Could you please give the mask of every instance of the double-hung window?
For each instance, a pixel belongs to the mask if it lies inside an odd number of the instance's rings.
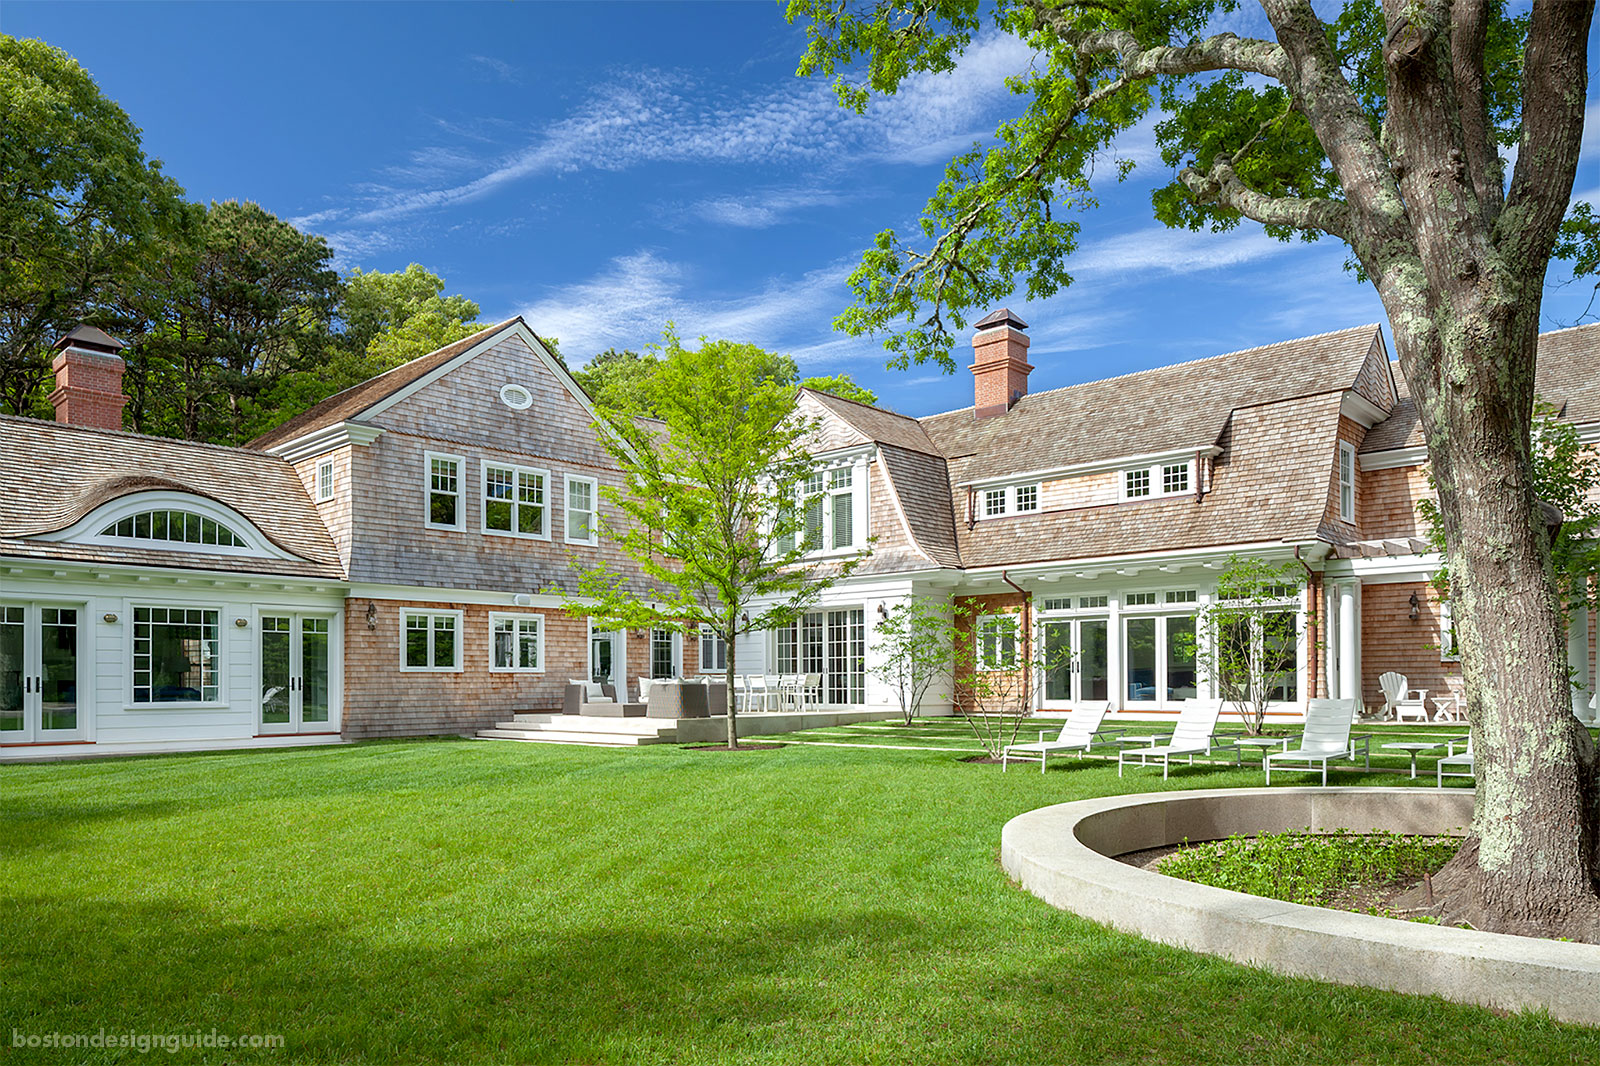
[[[811,473],[805,480],[803,486],[803,505],[804,515],[803,544],[806,551],[820,550],[823,546],[824,508],[824,475],[820,473]]]
[[[462,625],[462,611],[404,610],[402,614],[402,669],[409,671],[458,672],[462,669],[461,629]]]
[[[843,551],[859,546],[856,528],[857,505],[856,494],[859,488],[853,467],[843,466],[811,473],[800,482],[798,489],[801,524],[801,543],[805,551]]]
[[[598,499],[598,482],[594,479],[567,475],[565,479],[566,501],[566,542],[596,544],[598,539],[597,503]]]
[[[545,504],[548,473],[541,470],[498,464],[484,463],[484,486],[483,523],[485,532],[544,539],[549,539]]]
[[[699,633],[699,667],[701,672],[712,673],[720,673],[726,671],[727,655],[726,644],[722,637],[716,633],[708,626],[702,626]]]
[[[335,484],[334,462],[331,458],[320,462],[317,467],[316,476],[316,498],[319,503],[333,499]]]
[[[543,670],[542,649],[542,616],[492,613],[489,617],[491,637],[491,651],[490,670],[494,672],[539,672]]]
[[[983,670],[998,670],[1014,668],[1018,663],[1018,618],[1013,615],[990,615],[979,617],[976,628],[978,667]]]
[[[1355,523],[1355,470],[1356,462],[1355,449],[1350,443],[1340,441],[1338,450],[1339,516],[1340,520],[1349,523]]]
[[[848,466],[829,471],[829,484],[831,531],[830,545],[834,550],[851,548],[854,544],[854,496],[852,488],[852,470]]]
[[[427,507],[425,524],[427,528],[437,529],[460,530],[464,528],[464,510],[461,480],[465,463],[462,457],[425,452]]]

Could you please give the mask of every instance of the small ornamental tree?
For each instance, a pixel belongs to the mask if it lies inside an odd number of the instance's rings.
[[[1035,681],[1063,662],[1065,651],[1037,653],[1021,613],[987,613],[977,600],[964,600],[957,604],[961,620],[954,628],[953,659],[957,711],[968,724],[987,756],[998,760],[1006,747],[1016,742],[1024,721],[1033,715]]]
[[[929,690],[942,679],[949,678],[952,666],[951,649],[956,635],[951,619],[951,601],[913,598],[892,608],[874,628],[878,641],[876,662],[868,670],[894,690],[906,725],[911,724]]]
[[[1261,734],[1267,706],[1273,698],[1284,698],[1285,678],[1294,678],[1298,664],[1297,600],[1303,585],[1302,572],[1296,563],[1276,564],[1258,558],[1230,556],[1218,579],[1217,597],[1197,613],[1193,652],[1198,670],[1215,682],[1221,700],[1234,706],[1250,735]]]
[[[811,469],[804,447],[812,426],[794,414],[794,389],[763,380],[761,370],[774,357],[753,345],[703,340],[698,349],[685,348],[669,324],[653,375],[651,398],[657,420],[642,418],[635,403],[598,407],[600,435],[623,473],[624,486],[601,491],[623,513],[621,523],[602,522],[601,534],[628,555],[647,581],[643,588],[604,566],[583,571],[569,612],[595,617],[612,628],[672,627],[690,635],[705,627],[726,643],[727,746],[738,747],[735,704],[736,638],[742,633],[776,628],[796,621],[833,582],[852,572],[860,557],[830,561],[827,571],[807,565],[793,488]]]

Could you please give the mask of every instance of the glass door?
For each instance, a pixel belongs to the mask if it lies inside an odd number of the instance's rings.
[[[1045,701],[1053,703],[1074,703],[1084,701],[1103,701],[1108,699],[1108,621],[1104,619],[1053,619],[1042,622],[1041,633],[1046,665],[1045,676]]]
[[[79,608],[54,605],[0,604],[0,743],[47,743],[79,740],[82,733],[78,692],[81,665],[79,653]]]
[[[265,734],[320,733],[334,730],[331,690],[330,621],[329,617],[292,614],[272,614],[261,617],[261,732]]]

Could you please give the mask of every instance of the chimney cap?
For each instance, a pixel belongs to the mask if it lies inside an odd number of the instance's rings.
[[[983,330],[1008,325],[1024,330],[1028,328],[1027,324],[1022,319],[1007,308],[1002,308],[992,312],[981,319],[975,325],[976,329]]]
[[[124,342],[93,326],[81,323],[58,340],[52,347],[58,350],[71,346],[89,350],[115,354],[128,345]]]

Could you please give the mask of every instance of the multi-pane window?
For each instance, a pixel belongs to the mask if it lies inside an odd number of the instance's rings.
[[[807,613],[798,624],[792,623],[777,630],[777,667],[780,674],[815,674],[822,678],[824,701],[830,704],[861,704],[865,702],[865,610],[857,608]]]
[[[461,623],[461,612],[404,611],[403,616],[403,651],[402,668],[406,670],[447,671],[459,671],[461,667],[461,650],[459,638]]]
[[[102,529],[99,535],[103,537],[160,542],[178,545],[208,545],[229,548],[249,548],[248,543],[227,526],[211,518],[190,512],[166,509],[154,509],[123,517]]]
[[[701,627],[699,634],[699,667],[702,672],[725,672],[727,663],[726,644],[723,638],[709,627]]]
[[[1108,607],[1109,597],[1105,595],[1091,596],[1080,597],[1079,602],[1079,607],[1084,609],[1103,608]]]
[[[1004,515],[1006,511],[1006,490],[1002,488],[985,490],[984,495],[984,517],[995,517]]]
[[[1189,489],[1189,467],[1188,463],[1163,465],[1161,469],[1163,495],[1185,492]]]
[[[1355,451],[1353,446],[1344,442],[1339,443],[1339,516],[1342,521],[1353,523],[1355,519]]]
[[[802,488],[804,515],[803,543],[805,550],[813,551],[822,547],[824,505],[823,501],[824,485],[824,475],[820,473],[811,473],[805,480]]]
[[[597,541],[598,526],[596,509],[597,505],[597,482],[593,479],[568,476],[566,480],[566,541],[592,544]]]
[[[1170,604],[1177,603],[1192,603],[1197,602],[1197,595],[1196,590],[1191,589],[1187,590],[1170,590],[1165,593],[1165,602]]]
[[[491,671],[542,671],[542,616],[533,615],[490,614],[491,642]]]
[[[1125,497],[1130,498],[1149,497],[1151,490],[1150,470],[1132,470],[1125,472]]]
[[[334,462],[330,459],[319,462],[316,472],[316,497],[319,502],[332,499],[334,495]]]
[[[652,628],[650,635],[650,650],[651,678],[656,679],[673,679],[678,673],[676,660],[674,635],[671,630],[663,628]]]
[[[1035,484],[1007,487],[982,489],[982,517],[987,519],[1001,517],[1011,514],[1033,512],[1039,510],[1039,486]]]
[[[1051,597],[1042,599],[1042,605],[1041,609],[1045,611],[1059,611],[1070,610],[1072,607],[1072,597]]]
[[[1158,595],[1154,592],[1135,592],[1126,594],[1124,601],[1125,606],[1147,606],[1156,604]]]
[[[1017,665],[1018,641],[1018,621],[1015,615],[993,615],[979,617],[977,627],[977,652],[979,669],[990,670],[1011,668]]]
[[[1123,471],[1123,498],[1131,500],[1176,495],[1189,491],[1193,481],[1192,464],[1188,461],[1160,464]]]
[[[153,606],[135,606],[133,610],[133,671],[132,702],[140,703],[216,702],[219,698],[219,611],[215,609]]]
[[[831,531],[831,548],[836,549],[850,548],[854,543],[854,494],[852,490],[852,472],[849,467],[832,470],[829,476]]]
[[[544,471],[502,465],[484,464],[484,527],[485,531],[540,538],[548,538],[545,520],[545,497],[546,475]]]
[[[428,466],[426,525],[433,528],[462,529],[464,520],[460,479],[463,462],[462,458],[428,453],[426,459]]]
[[[1024,485],[1015,487],[1015,510],[1019,513],[1038,511],[1039,501],[1039,485]]]

